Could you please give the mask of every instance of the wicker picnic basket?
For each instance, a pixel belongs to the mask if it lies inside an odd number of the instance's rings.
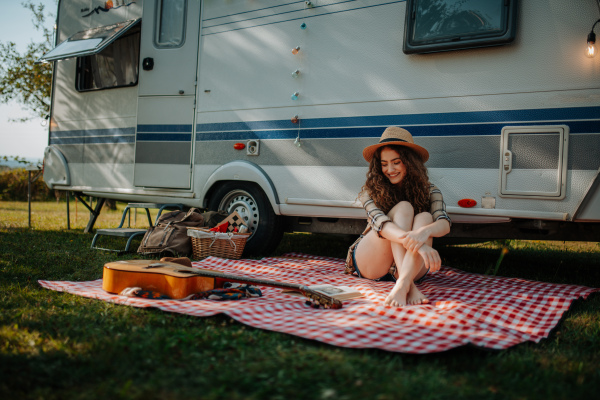
[[[224,233],[211,231],[205,228],[188,227],[187,235],[191,238],[193,254],[194,259],[199,260],[211,256],[230,259],[240,259],[250,233]]]

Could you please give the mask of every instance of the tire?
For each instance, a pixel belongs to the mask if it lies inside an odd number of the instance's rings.
[[[247,223],[251,234],[244,249],[244,254],[253,255],[269,255],[279,244],[283,235],[283,225],[282,218],[274,213],[268,198],[263,191],[257,184],[250,182],[230,182],[221,183],[210,197],[208,207],[214,211],[223,210],[228,213],[238,212]]]

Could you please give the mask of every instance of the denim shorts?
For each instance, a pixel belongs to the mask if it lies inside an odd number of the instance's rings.
[[[389,272],[387,273],[381,277],[373,280],[379,282],[396,282],[396,278],[390,273]],[[352,252],[352,259],[355,270],[359,277],[362,278],[361,274],[358,268],[355,256],[356,248],[359,246],[355,246]],[[423,282],[427,276],[429,272],[429,267],[427,271],[421,278],[420,278],[414,281],[417,285]]]

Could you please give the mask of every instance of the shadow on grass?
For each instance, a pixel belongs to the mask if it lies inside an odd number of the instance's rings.
[[[585,252],[553,249],[517,248],[509,248],[498,269],[498,276],[514,277],[556,283],[574,284],[595,287],[600,287],[600,252]],[[487,248],[448,246],[443,246],[438,249],[444,265],[454,267],[465,271],[483,274],[496,264],[502,252],[502,248]]]
[[[113,304],[43,289],[36,280],[90,280],[100,278],[104,263],[121,259],[141,258],[134,254],[118,254],[89,249],[93,236],[79,231],[48,231],[21,229],[0,231],[0,398],[33,398],[202,399],[363,399],[432,398],[450,399],[511,398],[550,399],[591,397],[596,391],[600,377],[597,366],[600,361],[600,295],[576,304],[552,335],[538,344],[526,343],[504,351],[490,351],[468,346],[437,354],[411,355],[372,350],[343,349],[288,335],[247,327],[224,316],[201,318]],[[522,249],[511,249],[500,265],[499,275],[600,287],[596,263],[598,252]],[[299,252],[344,259],[348,247],[356,237],[325,235],[286,234],[275,253]],[[498,260],[502,248],[444,246],[439,249],[445,265],[471,272],[483,273]]]

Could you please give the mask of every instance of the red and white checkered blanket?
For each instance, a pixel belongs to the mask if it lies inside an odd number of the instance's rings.
[[[86,282],[39,281],[40,285],[49,289],[136,307],[154,307],[165,311],[200,316],[210,316],[223,313],[240,322],[253,327],[286,333],[339,346],[353,348],[375,348],[402,353],[430,353],[443,351],[468,344],[495,349],[503,349],[527,341],[538,342],[549,335],[574,300],[587,297],[598,289],[580,286],[544,283],[513,278],[494,277],[463,272],[448,267],[428,276],[418,287],[429,299],[431,304],[399,308],[382,305],[394,284],[390,282],[376,282],[344,274],[344,261],[339,259],[296,254],[289,255],[303,258],[276,257],[259,260],[232,260],[210,257],[200,262],[194,262],[194,266],[255,278],[306,285],[329,283],[335,285],[352,287],[364,293],[364,298],[344,301],[343,308],[338,310],[312,308],[306,305],[303,298],[282,294],[278,288],[262,287],[263,297],[232,301],[199,300],[187,301],[142,299],[109,294],[101,289],[102,280]]]

